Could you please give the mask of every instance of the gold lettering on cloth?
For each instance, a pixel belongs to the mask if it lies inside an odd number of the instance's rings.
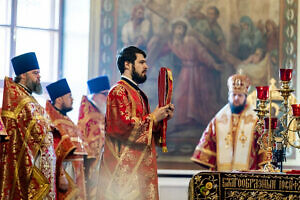
[[[231,188],[229,187],[235,188],[237,184],[237,178],[223,178],[222,183],[222,187],[226,187]]]
[[[265,189],[272,190],[276,189],[276,180],[267,179],[263,179],[245,178],[223,178],[222,181],[222,187],[232,188],[236,188],[236,187],[240,188],[249,189]],[[282,186],[284,185],[283,183]]]
[[[290,180],[280,180],[279,183],[279,189],[281,190],[296,191],[300,191],[300,185],[299,180],[294,180],[296,181]]]

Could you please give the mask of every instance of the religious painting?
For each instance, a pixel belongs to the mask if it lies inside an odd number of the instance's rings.
[[[296,54],[297,0],[264,0],[148,0],[103,0],[101,4],[101,16],[99,68],[100,74],[108,74],[113,83],[119,80],[120,75],[115,63],[117,53],[123,46],[134,45],[144,50],[147,54],[147,62],[149,66],[146,83],[139,86],[147,94],[152,112],[158,104],[157,82],[159,69],[166,66],[172,70],[174,83],[174,93],[172,101],[175,106],[175,114],[173,119],[168,122],[167,142],[168,152],[163,154],[158,148],[158,168],[194,168],[195,165],[191,163],[190,158],[204,130],[211,119],[227,102],[227,78],[234,73],[241,73],[249,76],[253,86],[269,85],[269,79],[274,78],[278,83],[278,71],[280,67],[296,69]],[[290,27],[284,32],[286,26]]]

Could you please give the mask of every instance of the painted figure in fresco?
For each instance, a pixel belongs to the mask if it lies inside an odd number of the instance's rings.
[[[207,10],[206,17],[202,19],[197,21],[192,27],[198,32],[204,35],[205,36],[220,47],[221,48],[225,49],[225,37],[222,29],[218,23],[217,21],[219,17],[220,13],[218,8],[214,6],[211,6],[207,8]]]
[[[206,20],[206,15],[202,12],[203,2],[202,2],[195,0],[188,0],[186,4],[185,11],[185,17],[188,21],[190,23],[191,27],[195,27],[197,23],[201,20]]]
[[[271,77],[273,77],[277,80],[279,68],[278,65],[279,65],[278,61],[279,41],[279,29],[275,22],[273,20],[269,19],[265,22],[265,30],[264,39],[266,42],[266,50],[269,54],[270,63],[271,67],[270,66],[271,72],[270,70]]]
[[[264,85],[268,85],[268,82],[271,77],[271,66],[269,53],[265,53],[264,49],[258,48],[257,48],[255,52],[256,53],[251,54],[247,59],[237,66],[237,71],[242,74],[246,75],[250,78],[251,82],[254,87]]]
[[[230,53],[227,52],[225,43],[226,43],[225,37],[222,29],[218,22],[220,15],[219,9],[215,6],[209,6],[206,10],[206,14],[201,13],[203,2],[197,1],[191,0],[193,1],[188,1],[186,9],[186,17],[191,25],[191,31],[192,33],[209,53],[212,56],[216,63],[222,64],[222,71],[219,72],[215,71],[214,76],[212,80],[214,80],[214,85],[219,86],[215,88],[218,95],[218,98],[222,105],[226,100],[226,82],[228,78],[233,72],[233,67],[227,63],[233,64],[229,62],[230,56],[219,56],[225,52]],[[199,13],[191,18],[190,13],[195,13]]]
[[[172,35],[171,40],[168,41],[168,45],[172,52],[180,59],[182,64],[175,89],[174,96],[174,102],[177,108],[175,119],[175,125],[182,126],[208,123],[210,118],[214,115],[218,108],[217,109],[218,102],[216,88],[218,87],[210,80],[214,80],[214,75],[216,71],[220,69],[220,66],[216,63],[212,57],[202,45],[193,36],[187,35],[188,23],[184,20],[175,20],[172,24]],[[214,87],[214,91],[210,89]],[[211,102],[208,105],[207,102]],[[204,116],[203,113],[207,113]]]
[[[239,40],[238,45],[238,52],[237,56],[242,60],[248,59],[249,55],[250,55],[254,53],[257,48],[263,48],[263,39],[262,34],[259,29],[256,28],[251,19],[249,16],[244,16],[240,18],[240,28],[241,28]]]
[[[46,101],[46,110],[49,116],[55,127],[60,133],[62,137],[66,136],[70,138],[73,144],[76,148],[74,152],[66,157],[64,164],[65,170],[69,175],[69,184],[71,184],[79,189],[78,193],[75,197],[83,200],[87,199],[86,196],[85,175],[84,172],[84,156],[88,154],[85,149],[85,145],[83,141],[82,133],[78,128],[66,114],[73,109],[73,100],[71,92],[66,79],[62,79],[50,84],[46,88],[51,100]]]
[[[103,157],[101,161],[98,199],[103,200],[137,199],[144,200],[158,200],[158,187],[156,153],[155,145],[158,144],[159,132],[160,129],[159,122],[166,118],[169,119],[173,117],[174,105],[170,104],[163,107],[157,108],[151,113],[147,97],[144,93],[137,85],[146,82],[148,66],[146,63],[146,55],[144,51],[133,46],[129,46],[121,50],[117,59],[117,64],[122,76],[121,80],[117,82],[117,84],[111,88],[107,98],[106,121],[106,133]]]
[[[122,34],[121,36],[124,46],[133,45],[134,45],[142,49],[146,49],[147,42],[148,42],[151,35],[151,24],[149,20],[145,18],[144,14],[145,10],[144,6],[142,4],[138,4],[134,6],[134,7],[131,14],[131,19],[123,26],[122,30]]]
[[[208,125],[195,149],[194,153],[191,160],[202,166],[209,168],[212,170],[224,171],[239,170],[253,170],[261,168],[267,162],[266,152],[262,150],[257,142],[259,135],[255,130],[255,126],[257,121],[257,117],[253,107],[247,103],[247,99],[248,89],[250,85],[250,81],[248,77],[244,75],[235,74],[228,78],[228,87],[229,91],[228,102],[215,116]]]
[[[40,73],[38,61],[34,52],[30,52],[15,57],[11,59],[12,65],[16,75],[15,80],[6,77],[4,81],[3,104],[1,113],[3,122],[9,137],[9,141],[1,144],[0,153],[0,199],[30,199],[34,198],[39,199],[56,199],[56,178],[60,176],[60,172],[56,173],[56,157],[53,144],[53,129],[44,109],[36,100],[31,93],[42,94],[42,87],[40,83]],[[66,189],[67,185],[59,183],[60,189]]]
[[[107,76],[101,76],[94,78],[87,81],[88,87],[90,92],[90,96],[83,96],[81,102],[79,110],[78,127],[81,131],[83,136],[83,139],[87,145],[86,147],[88,155],[85,160],[85,168],[87,195],[87,199],[92,200],[97,199],[97,188],[99,180],[100,161],[101,161],[104,146],[105,134],[105,123],[106,101],[107,95],[110,88],[109,80]]]
[[[266,51],[269,52],[276,50],[278,50],[279,42],[279,30],[277,26],[273,20],[269,19],[265,22],[265,33],[264,38],[266,41]]]
[[[168,35],[157,36],[152,38],[149,43],[148,48],[150,63],[158,68],[164,66],[164,65],[159,66],[159,64],[164,64],[173,70],[175,87],[174,98],[174,103],[177,108],[174,123],[179,127],[187,125],[194,126],[199,126],[207,124],[210,118],[214,115],[218,108],[217,90],[210,90],[211,87],[219,88],[217,86],[219,82],[215,79],[215,73],[220,69],[220,65],[215,62],[213,58],[198,40],[188,34],[188,23],[183,19],[176,19],[172,24],[170,34]],[[157,78],[158,72],[152,75],[152,69],[150,69],[150,80],[153,77]],[[204,103],[204,102],[211,102],[210,106]],[[158,80],[153,78],[153,82]],[[206,115],[200,114],[202,113],[206,113]]]

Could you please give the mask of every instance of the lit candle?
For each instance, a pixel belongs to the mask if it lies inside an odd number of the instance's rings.
[[[269,96],[269,86],[258,86],[256,87],[257,93],[257,98],[260,100],[267,100]]]
[[[293,69],[280,69],[280,80],[283,81],[290,81],[292,77],[292,73]]]
[[[292,105],[293,116],[295,117],[299,117],[300,115],[300,104],[292,104],[291,107]]]
[[[271,120],[271,129],[276,129],[277,127],[277,122],[278,122],[276,117],[272,117]],[[264,119],[265,125],[265,129],[269,129],[269,122],[270,120],[269,119],[271,118],[267,117],[265,118]]]

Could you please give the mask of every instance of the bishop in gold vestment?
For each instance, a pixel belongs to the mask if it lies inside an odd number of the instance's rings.
[[[240,170],[254,170],[262,168],[267,162],[267,158],[266,151],[260,148],[259,144],[257,142],[259,135],[255,130],[255,127],[257,120],[256,114],[253,107],[247,104],[247,94],[250,83],[249,78],[243,75],[236,74],[228,78],[229,98],[228,96],[229,103],[222,108],[211,121],[204,132],[195,150],[191,160],[201,165],[203,165],[213,170],[223,171]]]

